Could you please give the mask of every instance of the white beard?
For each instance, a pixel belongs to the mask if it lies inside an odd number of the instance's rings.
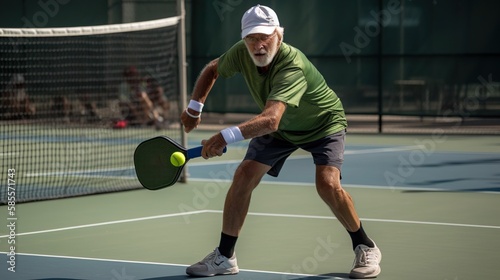
[[[277,37],[270,45],[270,46],[267,51],[265,49],[261,49],[258,51],[254,51],[250,50],[249,46],[246,44],[248,52],[254,63],[257,67],[264,67],[269,65],[272,61],[277,53],[278,49],[278,42],[276,41]],[[254,54],[263,54],[257,56]]]

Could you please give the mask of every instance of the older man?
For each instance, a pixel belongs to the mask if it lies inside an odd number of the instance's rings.
[[[205,159],[222,155],[223,148],[229,144],[246,139],[251,139],[246,156],[235,172],[234,178],[227,194],[224,207],[222,231],[219,246],[201,261],[187,268],[186,273],[193,276],[212,276],[220,274],[235,274],[239,271],[234,250],[236,242],[248,211],[252,192],[266,173],[277,177],[288,155],[300,148],[311,153],[316,167],[316,191],[350,235],[355,255],[354,265],[350,273],[351,278],[375,278],[380,272],[381,252],[365,232],[354,207],[351,197],[342,187],[340,182],[343,159],[345,131],[347,123],[341,101],[333,90],[329,88],[323,77],[301,51],[283,42],[283,29],[280,25],[276,13],[269,7],[258,5],[249,9],[242,17],[242,39],[221,56],[206,65],[196,82],[188,108],[182,113],[181,119],[188,133],[200,124],[203,105],[218,76],[229,77],[239,73],[244,77],[253,98],[263,112],[236,126],[229,127],[202,141],[203,148],[202,155]]]

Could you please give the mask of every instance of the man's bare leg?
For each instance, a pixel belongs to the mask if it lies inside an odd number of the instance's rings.
[[[353,201],[350,195],[342,187],[340,183],[340,172],[336,167],[330,166],[317,166],[316,171],[316,187],[319,195],[328,206],[340,222],[348,231],[353,232],[357,231],[360,227],[360,221],[355,209]]]
[[[239,235],[244,222],[247,215],[251,199],[252,192],[257,186],[264,175],[271,167],[254,161],[246,160],[240,164],[235,173],[233,181],[227,193],[224,206],[223,217],[223,222],[221,238],[219,248],[220,253],[229,258],[233,255],[236,240]]]
[[[363,244],[373,248],[375,245],[371,239],[366,234],[363,229],[358,215],[355,209],[353,201],[350,195],[342,187],[340,181],[340,172],[336,167],[330,166],[319,166],[316,167],[316,185],[318,193],[350,235],[353,243],[353,249],[355,249],[358,245]]]

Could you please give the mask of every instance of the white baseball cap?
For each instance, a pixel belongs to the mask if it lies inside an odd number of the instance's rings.
[[[242,18],[241,23],[241,27],[242,31],[241,35],[243,39],[250,34],[260,33],[268,35],[272,34],[276,28],[280,26],[278,18],[276,13],[269,7],[260,5],[256,5],[245,12]]]

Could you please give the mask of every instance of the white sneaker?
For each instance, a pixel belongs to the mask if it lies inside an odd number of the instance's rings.
[[[381,269],[379,265],[382,258],[379,248],[375,244],[375,248],[371,248],[365,245],[360,244],[355,249],[355,258],[354,262],[353,267],[349,275],[350,278],[358,279],[373,278],[377,277],[380,273]]]
[[[201,261],[190,266],[186,268],[186,273],[191,276],[212,276],[226,274],[237,274],[239,271],[235,253],[230,259],[220,254],[218,248],[214,248],[216,249],[208,255]]]

